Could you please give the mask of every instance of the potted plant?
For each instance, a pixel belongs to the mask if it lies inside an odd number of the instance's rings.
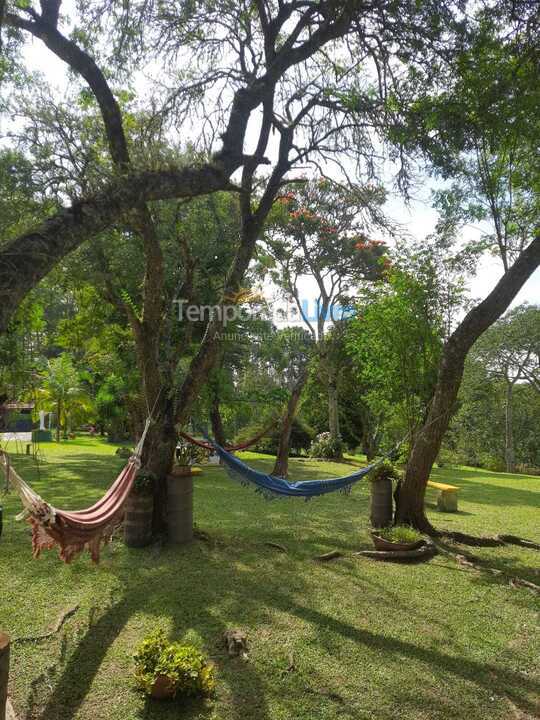
[[[421,534],[414,529],[408,526],[396,526],[373,530],[371,534],[375,549],[383,551],[405,551],[414,550],[422,546],[424,542]]]
[[[146,694],[156,699],[172,699],[178,695],[189,696],[198,696],[210,694],[215,686],[214,669],[201,652],[191,645],[183,645],[179,643],[172,643],[168,641],[163,630],[158,629],[145,638],[138,647],[134,656],[136,685]]]

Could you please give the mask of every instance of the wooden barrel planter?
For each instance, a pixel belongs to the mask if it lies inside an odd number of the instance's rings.
[[[193,538],[193,477],[190,468],[188,474],[179,474],[178,470],[173,474],[167,475],[167,513],[168,535],[170,542],[177,544],[184,544],[190,542]]]
[[[124,540],[126,545],[130,547],[144,547],[150,544],[152,540],[153,498],[153,493],[132,491],[126,501],[124,523]]]
[[[393,511],[392,480],[389,477],[375,480],[371,482],[371,514],[370,519],[372,527],[377,528],[382,528],[387,527],[392,523]]]

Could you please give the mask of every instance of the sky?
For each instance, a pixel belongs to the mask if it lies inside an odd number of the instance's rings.
[[[388,185],[389,197],[385,210],[389,217],[404,227],[410,236],[420,241],[433,231],[437,220],[437,214],[431,206],[430,197],[435,184],[433,179],[421,176],[416,183],[417,189],[412,200],[407,205],[402,197]],[[42,72],[53,87],[65,88],[68,81],[68,75],[64,64],[58,59],[38,40],[30,38],[26,47],[27,68]],[[503,274],[501,262],[498,258],[484,257],[478,266],[476,276],[469,281],[470,296],[479,300],[487,296]],[[532,303],[540,303],[540,269],[538,269],[524,286],[512,304],[512,307],[525,302]],[[309,278],[304,278],[300,285],[302,297],[310,303],[314,301],[317,295],[315,283]],[[462,231],[461,241],[465,242],[479,235],[479,229],[467,225]],[[264,292],[270,296],[275,295],[275,288],[264,286]],[[387,175],[390,180],[391,170],[389,165]]]

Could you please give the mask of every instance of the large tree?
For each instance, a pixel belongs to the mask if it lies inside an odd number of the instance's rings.
[[[468,352],[481,335],[506,311],[522,287],[540,265],[540,218],[538,202],[540,183],[537,164],[532,159],[538,146],[538,126],[533,108],[538,106],[540,82],[534,30],[535,15],[523,4],[523,14],[516,18],[513,7],[501,2],[494,8],[483,8],[478,15],[476,30],[452,67],[453,83],[436,95],[426,93],[398,132],[404,141],[420,147],[441,175],[454,181],[454,185],[443,197],[443,219],[450,229],[458,229],[462,222],[474,217],[482,220],[489,229],[482,238],[483,245],[499,253],[505,273],[484,300],[472,308],[450,335],[443,348],[436,387],[424,425],[418,433],[408,462],[397,511],[398,521],[411,523],[423,531],[435,532],[424,513],[424,493],[429,476],[454,410]],[[418,74],[412,82],[419,83]]]
[[[0,329],[4,326],[22,298],[64,256],[89,239],[109,229],[143,248],[144,274],[140,303],[126,303],[136,343],[145,401],[158,420],[150,432],[148,465],[162,478],[172,463],[175,423],[184,423],[219,353],[223,320],[215,313],[178,387],[172,387],[160,361],[161,340],[168,326],[161,233],[149,203],[230,190],[239,195],[239,229],[235,252],[219,289],[223,299],[235,295],[240,288],[268,214],[286,178],[296,167],[331,158],[343,166],[345,156],[371,172],[378,148],[373,146],[373,130],[380,130],[386,118],[388,89],[400,80],[394,71],[405,61],[412,66],[439,52],[442,42],[450,49],[458,24],[454,17],[454,3],[368,2],[274,2],[206,3],[170,6],[125,3],[118,19],[116,3],[97,1],[82,7],[73,27],[62,13],[60,0],[41,0],[40,5],[9,3],[4,19],[10,42],[7,53],[17,67],[17,43],[32,36],[64,62],[77,81],[71,103],[54,118],[63,149],[43,172],[49,182],[60,175],[54,212],[43,213],[43,223],[20,234],[10,233],[0,247]],[[131,110],[128,96],[133,93],[135,68],[143,59],[153,67],[155,91]],[[193,156],[185,163],[174,144],[179,130],[197,127]],[[24,151],[31,153],[28,143],[48,151],[51,120],[20,141]],[[94,113],[100,113],[102,144],[89,127]],[[43,81],[27,75],[25,82],[31,89]]]
[[[129,216],[131,227],[146,238],[149,253],[157,253],[146,203],[154,200],[189,197],[232,188],[231,175],[243,167],[243,179],[237,189],[245,194],[258,166],[266,163],[270,132],[277,132],[281,139],[277,162],[282,172],[294,145],[299,160],[305,162],[316,145],[327,156],[345,148],[356,149],[360,158],[366,152],[366,129],[382,110],[381,101],[392,78],[391,66],[402,53],[411,61],[437,46],[454,29],[453,2],[397,5],[393,2],[281,2],[190,4],[165,9],[159,4],[126,2],[119,13],[116,3],[107,1],[84,4],[71,22],[62,12],[61,0],[40,0],[38,8],[32,3],[6,2],[2,24],[6,29],[7,82],[20,80],[19,46],[31,36],[43,42],[89,90],[100,113],[111,160],[110,169],[91,190],[77,194],[73,202],[61,205],[39,225],[2,243],[0,251],[0,329],[4,327],[23,296],[64,256],[90,237]],[[139,62],[152,60],[156,64],[155,89],[146,105],[151,119],[137,144],[130,143],[126,133],[126,119],[118,96],[122,87],[109,81],[112,76],[128,82]],[[198,120],[209,153],[184,166],[156,150],[155,138],[190,122],[194,111],[199,111]],[[379,86],[365,88],[359,80],[359,71],[369,64],[378,71]],[[259,124],[255,137],[247,137],[248,125]],[[390,54],[383,45],[395,43],[395,54]],[[340,140],[334,140],[334,129],[340,128]],[[260,212],[249,221],[254,229]],[[329,48],[335,60],[321,50]],[[150,306],[146,315],[152,325]],[[214,110],[209,113],[209,97]]]

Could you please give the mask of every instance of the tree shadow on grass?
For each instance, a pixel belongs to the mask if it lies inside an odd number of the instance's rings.
[[[525,675],[493,664],[479,662],[462,657],[454,657],[432,648],[421,647],[405,640],[376,634],[363,628],[355,627],[331,616],[301,605],[287,603],[287,609],[298,617],[319,626],[331,629],[335,633],[373,649],[382,651],[390,657],[406,657],[420,661],[429,667],[438,668],[448,674],[468,681],[483,688],[489,692],[500,692],[503,687],[505,695],[521,710],[532,715],[537,711],[536,703],[528,697],[537,698],[540,692],[540,683]],[[422,697],[418,691],[409,696],[409,702],[422,704]],[[400,700],[404,699],[408,688],[403,688],[403,695]],[[422,708],[427,711],[431,709],[429,703]]]
[[[505,480],[512,481],[523,480],[523,477],[505,473],[490,473],[486,471],[481,474],[473,469],[457,468],[451,482],[461,488],[458,496],[469,502],[502,506],[518,506],[523,505],[540,506],[540,495],[538,491],[540,484],[539,477],[530,478],[535,485],[536,491],[502,484]],[[434,472],[434,479],[444,482],[448,481],[447,476],[440,477]],[[501,480],[500,484],[489,482],[490,479]]]
[[[251,720],[268,720],[264,685],[251,663],[242,663],[241,672],[225,655],[221,639],[229,624],[226,614],[216,608],[223,599],[222,588],[229,585],[236,586],[235,599],[244,599],[246,621],[254,622],[260,609],[253,605],[255,578],[234,574],[233,570],[208,552],[197,552],[197,545],[191,545],[181,550],[187,563],[194,554],[193,562],[200,565],[189,574],[175,574],[169,561],[172,551],[167,549],[151,570],[127,579],[124,591],[95,620],[91,619],[83,636],[65,663],[62,657],[67,654],[64,643],[57,662],[62,668],[51,693],[43,703],[38,686],[49,679],[41,676],[34,684],[35,692],[29,700],[28,718],[36,720],[72,720],[83,705],[109,651],[121,634],[130,631],[127,627],[133,616],[143,614],[157,617],[153,628],[167,618],[172,625],[170,638],[179,639],[189,632],[198,635],[216,665],[222,691],[226,688],[226,701],[230,716],[242,720],[248,716]],[[146,701],[136,716],[145,718],[150,717],[162,720],[201,718],[212,713],[212,700],[178,700],[170,702]],[[120,694],[133,687],[132,664],[126,672],[125,659],[118,668],[119,678],[113,678],[112,693],[114,702],[114,684]],[[125,561],[117,564],[116,569],[122,577],[127,570],[133,575],[133,565]],[[187,599],[197,586],[196,594],[205,602],[196,606]],[[154,550],[150,549],[140,553],[147,565]],[[95,717],[109,717],[105,708],[100,707]],[[171,585],[165,597],[162,590],[165,584]],[[133,637],[133,648],[143,637]],[[197,576],[205,579],[196,586]],[[249,575],[256,574],[256,565]]]

